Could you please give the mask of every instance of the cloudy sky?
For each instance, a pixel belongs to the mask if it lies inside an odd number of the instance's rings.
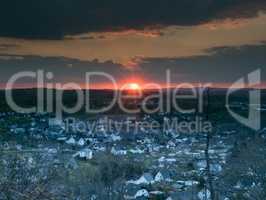
[[[177,84],[182,82],[201,83],[211,82],[216,86],[226,86],[245,75],[257,69],[261,69],[263,82],[266,82],[266,0],[260,0],[112,0],[48,0],[44,1],[36,0],[9,0],[1,2],[0,11],[0,76],[1,80],[0,86],[4,87],[8,79],[14,74],[21,71],[36,71],[40,69],[54,73],[54,82],[76,82],[80,84],[84,84],[86,72],[104,72],[112,75],[119,83],[130,82],[136,82],[140,84],[151,82],[165,84],[166,70],[170,70],[172,83]],[[94,80],[92,88],[109,88],[108,81],[99,78]],[[18,86],[32,86],[34,81],[27,79],[19,81]]]

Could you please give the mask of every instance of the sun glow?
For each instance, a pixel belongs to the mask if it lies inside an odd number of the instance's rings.
[[[132,90],[141,90],[141,88],[139,84],[135,83],[129,83],[128,86],[129,89]]]

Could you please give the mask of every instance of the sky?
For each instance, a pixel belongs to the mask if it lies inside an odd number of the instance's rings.
[[[170,71],[172,85],[186,82],[196,84],[212,83],[216,87],[227,87],[240,78],[257,69],[261,69],[262,86],[266,86],[266,0],[260,0],[112,0],[48,0],[44,1],[36,0],[21,1],[17,0],[1,1],[0,12],[0,87],[4,87],[11,76],[19,72],[43,70],[54,74],[54,79],[49,81],[64,83],[73,82],[84,85],[86,72],[103,72],[112,75],[119,84],[130,82],[135,82],[141,85],[147,83],[156,83],[165,86],[166,78],[166,70]],[[113,85],[102,77],[96,77],[91,84],[91,88],[109,88]],[[15,87],[34,87],[34,80],[27,78],[18,81]]]

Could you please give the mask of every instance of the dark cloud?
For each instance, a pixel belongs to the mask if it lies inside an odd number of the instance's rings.
[[[126,68],[119,64],[116,64],[110,61],[101,63],[97,60],[89,61],[82,61],[60,57],[48,57],[30,56],[18,57],[14,55],[0,55],[0,80],[2,85],[14,74],[21,71],[32,71],[43,70],[46,72],[50,71],[54,73],[56,83],[57,82],[72,82],[81,83],[85,81],[85,72],[104,72],[110,74],[118,81],[144,77],[146,81],[152,81],[158,83],[165,83],[166,79],[166,70],[170,69],[172,83],[189,82],[193,83],[197,82],[204,83],[208,82],[217,83],[231,83],[240,78],[257,69],[261,69],[262,75],[262,80],[266,83],[266,59],[265,55],[266,49],[266,42],[259,45],[248,45],[240,47],[221,47],[208,50],[209,55],[198,56],[182,58],[142,58],[141,62],[133,73],[131,69]],[[93,83],[102,83],[107,80],[98,79]],[[30,83],[23,80],[22,80],[22,83]]]
[[[101,31],[122,30],[130,28],[139,29],[165,26],[172,25],[194,25],[206,22],[213,19],[234,18],[243,18],[256,16],[259,10],[264,10],[266,6],[265,0],[28,0],[24,1],[20,0],[5,0],[0,2],[0,36],[25,38],[59,39],[68,34],[75,34],[96,31]]]
[[[6,83],[14,74],[27,71],[36,72],[39,70],[43,70],[45,73],[52,72],[54,76],[54,79],[48,82],[63,83],[74,82],[80,84],[84,84],[86,76],[86,72],[96,72],[105,73],[110,75],[114,77],[118,80],[125,79],[130,75],[130,71],[119,64],[113,63],[112,61],[100,62],[96,59],[91,61],[80,61],[80,60],[61,57],[49,57],[31,56],[27,56],[29,55],[19,57],[15,55],[10,55],[0,54],[0,85],[5,85]],[[30,79],[23,79],[19,81],[19,84],[32,84],[36,83],[36,80]],[[98,84],[104,83],[109,80],[107,78],[98,78],[93,80],[93,83]]]
[[[162,80],[163,74],[166,74],[166,69],[170,69],[172,80],[175,82],[198,82],[227,83],[231,83],[241,77],[245,76],[249,73],[257,69],[261,69],[262,75],[262,80],[266,83],[266,59],[265,55],[266,49],[266,43],[262,43],[259,45],[246,45],[239,47],[224,47],[214,48],[207,50],[208,55],[188,57],[184,58],[152,58],[144,59],[141,65],[141,73],[145,74],[146,77],[152,80],[164,81],[166,80]]]

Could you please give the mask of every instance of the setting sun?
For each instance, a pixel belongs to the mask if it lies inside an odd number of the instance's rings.
[[[129,89],[132,90],[140,90],[141,88],[139,84],[135,83],[129,83],[128,86]]]

